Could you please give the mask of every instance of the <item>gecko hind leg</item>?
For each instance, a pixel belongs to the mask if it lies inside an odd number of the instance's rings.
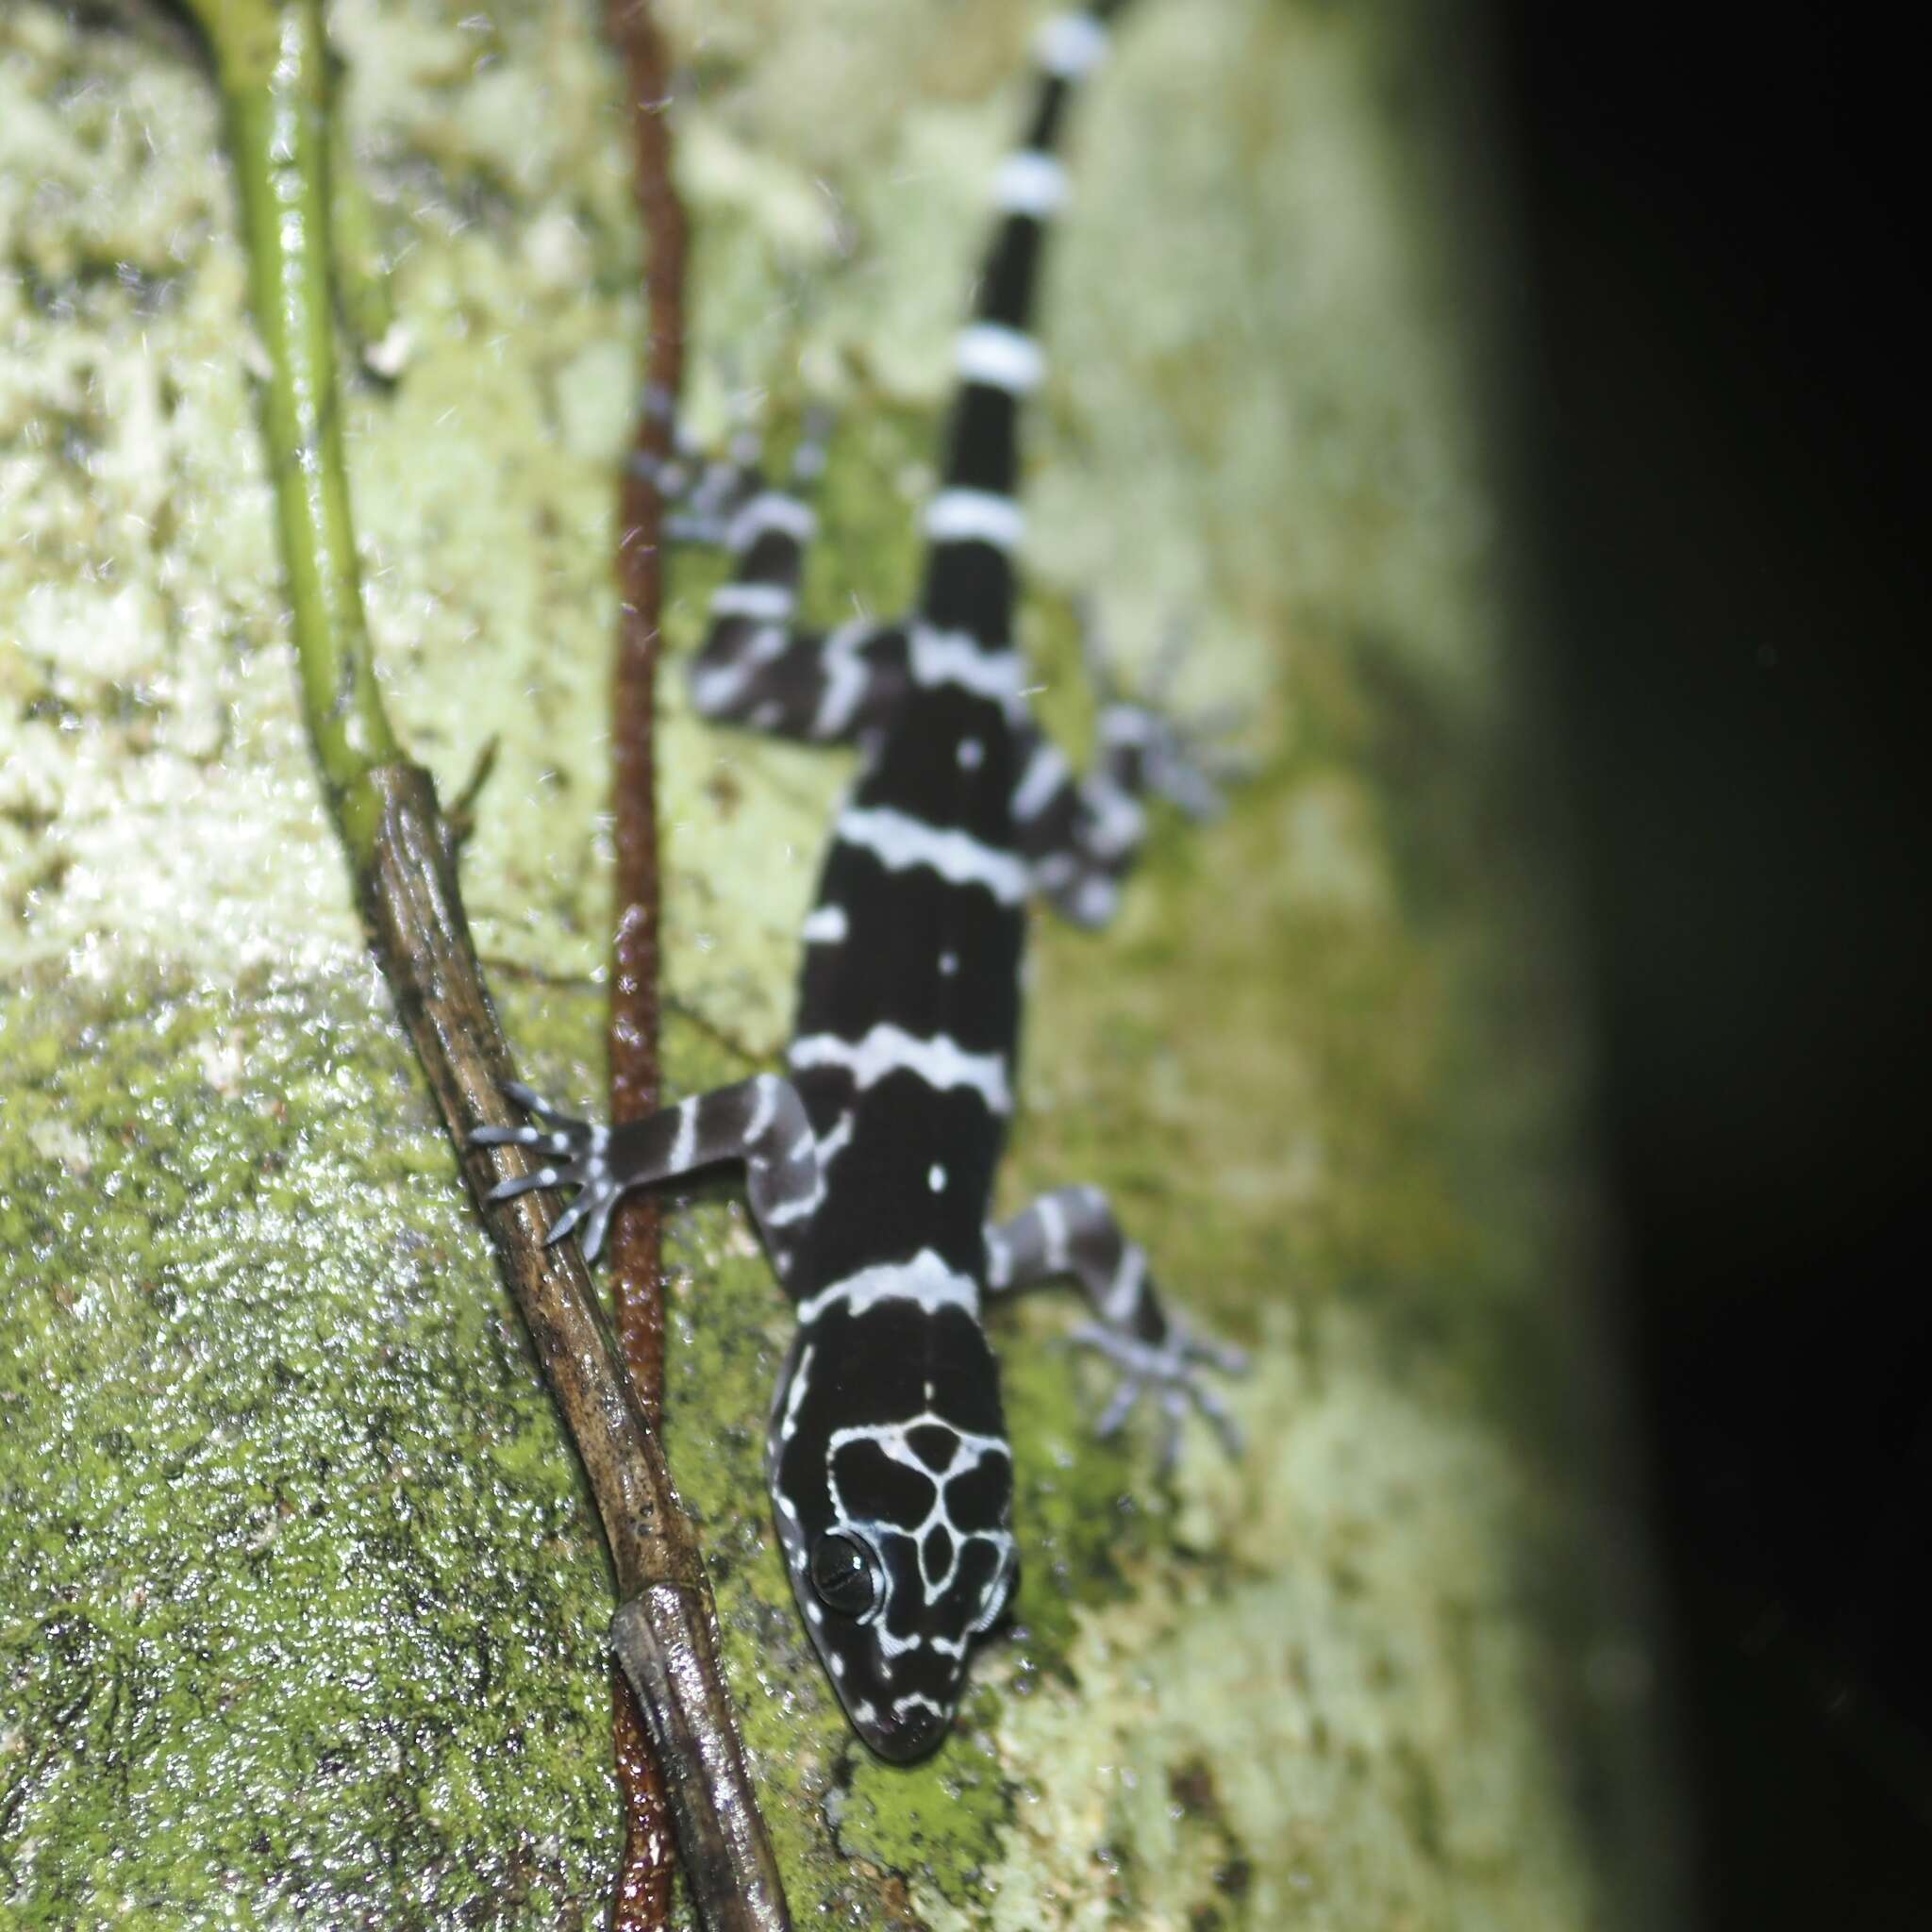
[[[828,406],[813,404],[807,408],[801,434],[791,459],[789,480],[783,487],[771,483],[764,466],[763,436],[755,419],[755,405],[739,410],[723,456],[708,454],[680,419],[672,419],[673,454],[664,458],[633,458],[633,467],[648,477],[665,503],[664,534],[673,541],[736,550],[741,513],[759,497],[776,494],[801,500],[823,473],[834,417]],[[645,409],[661,422],[671,418],[671,406],[662,392],[655,389],[646,393]]]
[[[701,714],[790,739],[822,742],[850,742],[883,724],[908,684],[906,626],[859,618],[827,634],[799,625],[795,616],[806,551],[818,527],[808,493],[823,472],[831,420],[828,409],[812,408],[791,458],[788,484],[768,481],[757,434],[741,429],[726,458],[702,461],[681,438],[680,455],[658,466],[654,479],[671,506],[664,530],[673,540],[724,548],[731,558],[731,574],[711,594],[708,631],[691,668],[689,688]]]
[[[1174,686],[1194,641],[1185,621],[1170,620],[1137,692],[1121,677],[1118,659],[1090,602],[1080,605],[1083,661],[1098,709],[1097,733],[1101,747],[1101,765],[1124,790],[1162,797],[1194,821],[1211,820],[1224,808],[1226,788],[1246,774],[1248,766],[1227,744],[1243,718],[1240,707],[1225,703],[1184,714],[1172,706]]]
[[[1082,777],[1037,726],[1027,723],[1015,732],[1021,746],[1012,806],[1017,839],[1031,866],[1035,885],[1064,918],[1089,929],[1108,924],[1118,907],[1120,888],[1137,861],[1147,834],[1146,796],[1161,796],[1195,820],[1212,818],[1223,808],[1223,787],[1241,775],[1242,767],[1223,743],[1240,715],[1227,709],[1178,717],[1165,704],[1189,641],[1185,628],[1172,625],[1139,693],[1128,694],[1089,605],[1080,605],[1083,661],[1096,704],[1096,755],[1092,770]]]

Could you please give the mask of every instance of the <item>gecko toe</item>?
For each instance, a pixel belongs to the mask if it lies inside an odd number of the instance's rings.
[[[585,1214],[589,1195],[588,1191],[580,1193],[559,1215],[544,1237],[544,1246],[554,1246],[568,1237]]]
[[[490,1190],[485,1198],[491,1203],[504,1202],[536,1190],[556,1186],[560,1177],[557,1169],[546,1167],[526,1174],[506,1177]]]

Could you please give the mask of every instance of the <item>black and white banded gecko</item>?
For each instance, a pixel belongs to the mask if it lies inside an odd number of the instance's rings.
[[[706,715],[803,740],[858,745],[862,767],[837,824],[811,914],[788,1078],[766,1073],[610,1129],[579,1123],[516,1087],[512,1095],[547,1124],[478,1132],[478,1142],[523,1144],[545,1163],[493,1189],[492,1199],[565,1184],[581,1189],[550,1238],[580,1225],[593,1256],[620,1192],[727,1161],[744,1163],[749,1201],[798,1322],[773,1408],[767,1464],[777,1529],[803,1616],[854,1727],[882,1757],[911,1760],[939,1743],[959,1699],[970,1643],[1000,1619],[1017,1585],[1012,1460],[983,1311],[988,1297],[1070,1276],[1088,1292],[1095,1317],[1077,1335],[1115,1364],[1123,1380],[1099,1426],[1116,1427],[1143,1390],[1158,1393],[1172,1434],[1191,1400],[1233,1441],[1232,1423],[1197,1368],[1240,1369],[1238,1355],[1191,1337],[1159,1307],[1141,1248],[1125,1238],[1097,1190],[1061,1189],[999,1227],[986,1219],[1012,1107],[1025,903],[1036,891],[1083,926],[1104,923],[1144,837],[1143,793],[1160,792],[1196,813],[1212,808],[1214,790],[1185,732],[1150,708],[1109,696],[1100,711],[1097,769],[1081,780],[1028,716],[1015,647],[1016,417],[1042,365],[1026,327],[1042,235],[1065,191],[1056,142],[1074,85],[1104,54],[1117,0],[1051,20],[1039,40],[1041,76],[1024,143],[999,170],[997,231],[958,352],[958,383],[941,488],[925,507],[925,583],[910,619],[810,634],[792,622],[802,558],[815,518],[799,495],[768,487],[753,460],[658,479],[683,499],[674,534],[724,543],[736,568],[715,595],[691,689]],[[808,440],[799,480],[818,467]]]

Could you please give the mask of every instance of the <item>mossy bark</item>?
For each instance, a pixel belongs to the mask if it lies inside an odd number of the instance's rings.
[[[1162,824],[1118,927],[1095,940],[1041,926],[1011,1197],[1076,1178],[1107,1184],[1181,1299],[1258,1357],[1237,1400],[1253,1446],[1230,1467],[1203,1437],[1166,1484],[1144,1435],[1098,1447],[1050,1299],[998,1322],[1021,1473],[1022,1627],[980,1662],[959,1735],[912,1772],[866,1759],[817,1676],[768,1536],[758,1445],[788,1318],[736,1204],[707,1195],[674,1218],[669,1437],[680,1486],[705,1528],[734,1684],[801,1924],[832,1906],[853,1925],[1557,1927],[1668,1924],[1674,1887],[1650,1656],[1589,1299],[1591,1225],[1575,1130],[1579,1043],[1512,678],[1513,567],[1485,421],[1486,204],[1461,56],[1420,7],[1149,0],[1085,108],[1043,330],[1053,367],[1032,436],[1027,641],[1055,725],[1084,731],[1069,597],[1091,590],[1130,660],[1176,615],[1197,632],[1186,696],[1241,705],[1258,770],[1218,826]],[[242,239],[208,77],[174,48],[22,4],[0,15],[0,1907],[9,1923],[591,1924],[616,1852],[603,1638],[612,1603],[594,1520],[362,937],[301,723],[259,420]],[[410,353],[395,380],[355,385],[343,425],[378,675],[404,739],[451,795],[498,736],[463,881],[506,1019],[540,1085],[597,1091],[608,862],[601,813],[614,479],[633,404],[638,275],[620,100],[592,9],[342,0],[342,116]],[[841,401],[811,597],[821,614],[901,604],[987,176],[1011,125],[1028,8],[827,4],[671,9],[692,83],[674,111],[695,218],[699,427],[749,385],[780,442],[807,392]],[[671,686],[661,750],[674,1091],[774,1062],[839,759],[713,730]],[[714,566],[679,559],[673,642],[690,643]]]

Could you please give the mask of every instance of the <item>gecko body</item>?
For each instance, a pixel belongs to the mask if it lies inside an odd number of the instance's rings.
[[[774,1403],[766,1461],[776,1528],[804,1619],[854,1728],[883,1757],[909,1760],[936,1746],[957,1708],[973,1644],[1007,1609],[1017,1583],[1012,1457],[984,1314],[992,1297],[1066,1277],[1087,1291],[1094,1314],[1077,1338],[1104,1352],[1123,1378],[1103,1429],[1151,1389],[1174,1424],[1191,1402],[1233,1434],[1199,1367],[1239,1368],[1237,1356],[1193,1338],[1160,1307],[1141,1249],[1124,1237],[1097,1190],[1060,1189],[1001,1226],[989,1224],[994,1176],[1012,1116],[1026,905],[1039,895],[1085,926],[1105,923],[1145,834],[1141,797],[1156,791],[1198,812],[1212,805],[1212,786],[1185,734],[1151,708],[1114,699],[1100,710],[1096,768],[1081,778],[1028,715],[1014,637],[1019,414],[1042,365],[1029,325],[1041,241],[1065,191],[1058,138],[1074,86],[1105,53],[1115,0],[1048,22],[1039,41],[1041,74],[1024,141],[999,172],[993,241],[957,353],[958,381],[941,485],[924,508],[924,582],[910,618],[814,634],[793,622],[802,560],[815,525],[809,504],[748,465],[709,464],[682,495],[677,532],[725,545],[735,567],[714,596],[691,690],[708,716],[797,739],[858,745],[861,770],[836,823],[811,913],[787,1074],[763,1074],[610,1129],[583,1124],[514,1089],[544,1124],[476,1136],[531,1147],[544,1163],[494,1190],[576,1185],[553,1239],[580,1224],[593,1255],[620,1193],[724,1162],[742,1162],[750,1205],[798,1323]]]

